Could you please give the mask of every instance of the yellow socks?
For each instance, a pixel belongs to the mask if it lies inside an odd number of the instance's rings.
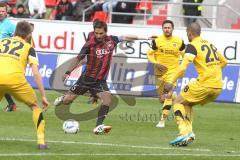
[[[186,122],[187,128],[189,133],[192,132],[192,118],[193,120],[192,113],[192,107],[190,106],[184,106],[186,113]]]
[[[162,110],[161,120],[160,118],[161,121],[165,121],[168,116],[170,112],[171,106],[172,108],[172,103],[173,103],[172,99],[166,99],[164,102]]]
[[[33,121],[37,132],[37,143],[40,144],[45,144],[44,136],[45,132],[44,134],[45,130],[45,122],[43,118],[42,109],[38,108],[34,108],[32,112]]]
[[[185,118],[186,116],[186,112],[184,106],[181,104],[177,104],[179,103],[173,105],[175,106],[173,107],[174,111],[175,119],[178,126],[179,132],[179,134],[184,136],[188,134],[189,133],[187,125]]]

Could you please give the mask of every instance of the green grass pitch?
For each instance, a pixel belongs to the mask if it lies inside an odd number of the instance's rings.
[[[45,159],[57,160],[100,159],[107,159],[111,160],[120,159],[130,160],[147,159],[162,159],[166,160],[170,159],[177,160],[201,160],[199,159],[219,160],[240,159],[240,108],[239,104],[211,103],[203,107],[199,106],[194,107],[194,119],[193,126],[196,137],[194,143],[186,147],[173,147],[168,145],[169,141],[177,137],[177,128],[171,116],[167,122],[165,128],[156,128],[155,126],[159,117],[160,105],[157,99],[148,98],[137,98],[137,102],[136,106],[129,106],[121,100],[117,108],[110,112],[105,122],[113,127],[112,131],[106,135],[96,135],[92,133],[95,123],[95,119],[87,121],[80,121],[80,131],[76,134],[64,134],[62,127],[63,121],[56,117],[53,105],[44,115],[46,122],[46,140],[49,146],[49,150],[41,151],[37,150],[36,143],[35,132],[33,126],[31,111],[23,104],[17,102],[18,111],[14,113],[6,113],[0,110],[0,160],[11,160],[15,159],[28,160],[33,160]],[[71,112],[78,113],[93,109],[95,106],[87,104],[87,96],[76,100],[72,105]],[[54,99],[61,94],[54,91],[47,91],[47,95],[52,104]],[[6,106],[4,98],[0,103],[1,109]]]

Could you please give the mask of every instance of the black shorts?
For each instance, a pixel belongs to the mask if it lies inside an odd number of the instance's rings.
[[[93,95],[95,95],[100,92],[109,91],[109,88],[108,88],[106,80],[96,80],[95,78],[89,77],[82,75],[77,81],[70,89],[70,91],[77,95],[82,95],[86,93],[88,91]]]

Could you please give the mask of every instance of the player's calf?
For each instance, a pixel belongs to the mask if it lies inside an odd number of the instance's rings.
[[[8,105],[4,108],[4,112],[16,112],[17,111],[17,107],[15,103],[14,104]]]

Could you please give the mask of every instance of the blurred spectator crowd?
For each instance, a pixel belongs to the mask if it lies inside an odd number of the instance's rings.
[[[112,14],[112,23],[132,23],[134,15],[129,15],[130,13],[134,13],[141,12],[146,9],[142,7],[139,0],[129,0],[128,2],[119,0],[60,0],[0,0],[0,2],[8,3],[9,7],[8,12],[9,17],[22,18],[44,19],[59,20],[82,21],[84,17],[84,21],[94,21],[95,19],[99,19],[107,22],[109,19],[109,12],[128,13],[124,15],[125,14]],[[84,15],[82,14],[85,10]]]

